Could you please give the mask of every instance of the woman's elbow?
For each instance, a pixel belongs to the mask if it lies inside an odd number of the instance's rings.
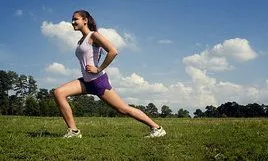
[[[117,49],[112,49],[114,50],[111,50],[110,54],[114,56],[116,56],[118,53]]]

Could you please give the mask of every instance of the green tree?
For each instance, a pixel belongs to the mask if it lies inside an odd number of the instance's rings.
[[[10,110],[9,91],[12,90],[15,82],[16,79],[17,81],[18,76],[15,72],[11,71],[5,72],[7,71],[0,70],[0,110],[1,114],[10,114]]]
[[[168,116],[172,115],[172,111],[168,106],[164,105],[161,107],[161,115],[159,116],[164,117],[168,117]]]
[[[157,117],[159,113],[158,114],[158,109],[157,108],[153,103],[149,103],[146,107],[145,112],[149,115],[153,117]]]
[[[28,86],[28,83],[27,76],[22,74],[23,75],[20,75],[15,83],[15,85],[14,89],[16,93],[16,95],[17,97],[26,98]]]
[[[31,116],[40,116],[40,111],[38,103],[34,97],[27,97],[26,99],[25,106],[24,115]]]
[[[79,116],[93,116],[96,110],[96,103],[93,96],[85,95],[81,95],[77,96],[71,96],[69,100],[71,105],[72,106],[74,115]]]
[[[204,114],[201,109],[195,109],[197,110],[193,113],[195,118],[197,118],[204,117]]]
[[[125,116],[121,114],[115,110],[110,106],[103,101],[101,100],[96,101],[97,104],[96,105],[97,113],[95,113],[99,116],[106,117]]]
[[[23,115],[23,108],[22,110],[20,103],[21,105],[22,100],[21,102],[21,98],[20,98],[15,95],[11,95],[9,98],[9,100],[8,113],[6,114],[11,115]]]
[[[38,101],[40,111],[40,115],[43,116],[58,116],[60,115],[59,110],[55,101],[54,100],[53,90],[47,91],[49,90],[45,89],[41,88],[43,89],[39,89],[36,96]]]
[[[206,108],[206,111],[204,113],[206,117],[218,117],[219,115],[217,108],[211,105],[212,106],[206,106],[205,110]]]
[[[254,104],[250,104],[246,105],[247,111],[247,116],[250,117],[264,117],[265,115],[265,109],[263,108],[264,107],[256,103],[252,103]]]
[[[180,108],[177,114],[177,115],[179,118],[190,117],[189,112],[190,111],[184,110],[182,107],[181,110]]]
[[[28,76],[28,89],[27,94],[28,96],[32,96],[36,94],[37,92],[37,87],[36,82],[32,76]]]

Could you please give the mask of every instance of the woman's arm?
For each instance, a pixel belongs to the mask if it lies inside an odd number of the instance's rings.
[[[116,56],[117,55],[117,51],[116,49],[107,39],[97,32],[94,32],[91,37],[93,41],[93,43],[95,43],[97,44],[104,49],[107,53],[107,54],[103,62],[98,68],[94,66],[87,65],[86,68],[88,72],[94,73],[98,73],[105,69],[113,60]]]

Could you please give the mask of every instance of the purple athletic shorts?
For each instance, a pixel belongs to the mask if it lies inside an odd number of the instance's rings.
[[[111,88],[112,90],[112,88],[109,82],[107,74],[106,73],[100,76],[96,79],[93,80],[89,82],[85,82],[83,78],[84,77],[79,78],[78,80],[85,85],[86,90],[87,94],[91,94],[99,96],[102,96],[107,88],[109,91]]]

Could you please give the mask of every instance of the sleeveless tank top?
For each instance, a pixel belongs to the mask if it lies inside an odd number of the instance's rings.
[[[98,67],[99,60],[101,53],[102,48],[89,43],[89,39],[91,36],[93,32],[90,32],[84,39],[82,42],[78,43],[75,51],[75,55],[76,55],[80,63],[82,75],[85,82],[88,82],[97,78],[105,73],[104,69],[102,72],[96,74],[87,72],[86,69],[86,65],[90,65]]]

